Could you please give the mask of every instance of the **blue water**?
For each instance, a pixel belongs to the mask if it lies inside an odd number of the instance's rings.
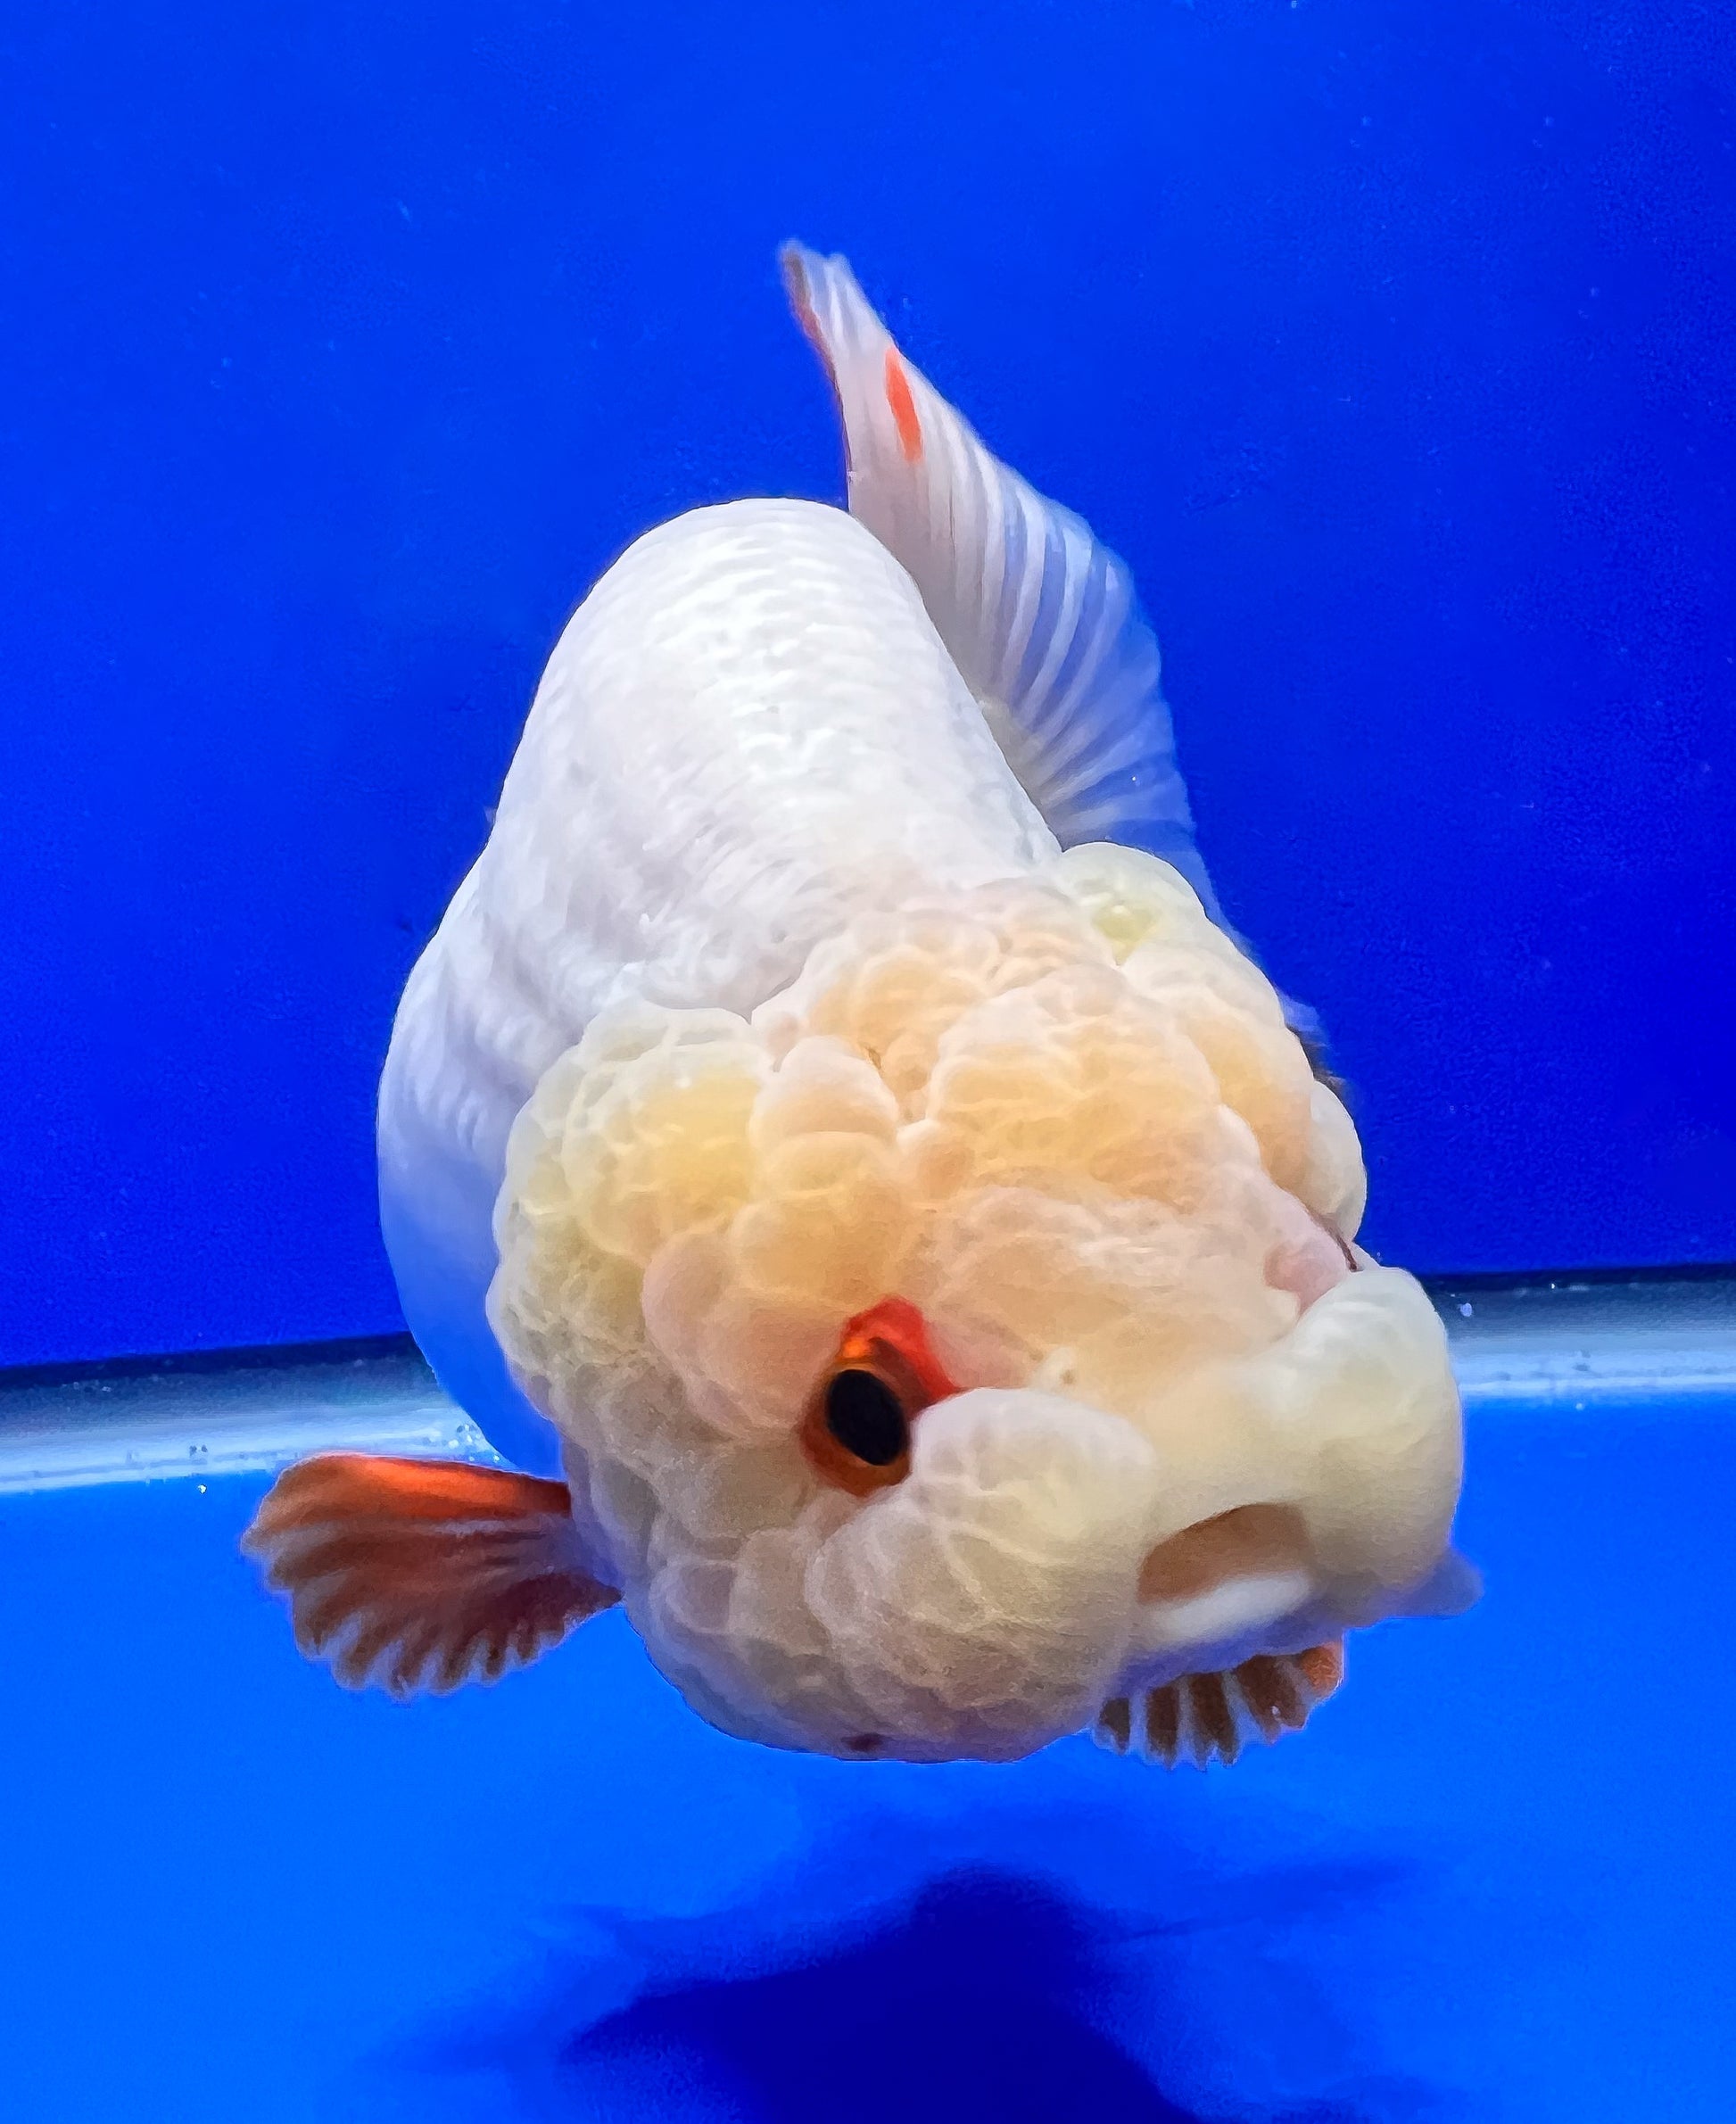
[[[908,349],[1008,459],[1128,555],[1159,632],[1203,847],[1231,917],[1332,1032],[1370,1150],[1375,1246],[1436,1272],[1736,1259],[1736,1142],[1715,976],[1736,926],[1736,11],[1714,0],[753,0],[730,8],[683,0],[304,0],[293,9],[206,0],[67,0],[10,12],[0,72],[6,329],[0,336],[1,710],[0,1077],[0,1364],[373,1333],[400,1325],[374,1222],[371,1102],[392,1011],[409,964],[475,851],[540,666],[567,611],[613,554],[657,519],[735,493],[838,494],[839,455],[819,372],[785,315],[773,254],[788,236],[848,252]]]
[[[630,2120],[778,2124],[1120,2117],[1145,2124],[1723,2124],[1735,2110],[1736,1831],[1728,1798],[1736,1702],[1724,1682],[1736,1579],[1727,1513],[1736,1478],[1736,1402],[1703,1396],[1613,1405],[1489,1401],[1474,1415],[1462,1541],[1488,1574],[1484,1603],[1453,1624],[1394,1626],[1354,1642],[1348,1685],[1303,1736],[1220,1773],[1161,1774],[1071,1741],[1015,1768],[858,1766],[771,1754],[718,1737],[685,1710],[613,1616],[499,1690],[402,1707],[344,1695],[294,1655],[284,1621],[234,1555],[259,1480],[102,1486],[0,1500],[6,1746],[0,1752],[0,2004],[7,2114],[60,2124]]]
[[[1202,847],[1231,919],[1327,1027],[1369,1153],[1374,1246],[1437,1273],[1736,1260],[1736,1140],[1725,974],[1736,916],[1736,9],[1712,0],[749,0],[369,1],[66,0],[10,16],[0,37],[0,1368],[391,1333],[402,1325],[376,1227],[372,1102],[397,994],[482,837],[539,670],[570,607],[621,547],[660,518],[734,494],[839,494],[832,413],[773,264],[786,236],[847,252],[907,350],[1009,460],[1128,556],[1156,626]],[[847,1766],[755,1751],[698,1723],[613,1614],[499,1690],[403,1707],[344,1695],[309,1666],[235,1550],[264,1478],[119,1483],[0,1497],[0,2114],[36,2124],[555,2124],[579,2119],[785,2124],[1114,2117],[1139,2124],[1725,2124],[1736,2112],[1736,1697],[1725,1682],[1736,1595],[1736,1403],[1707,1387],[1674,1398],[1476,1401],[1462,1537],[1490,1587],[1469,1617],[1359,1640],[1347,1687],[1302,1738],[1219,1773],[1163,1776],[1071,1742],[1011,1769]]]

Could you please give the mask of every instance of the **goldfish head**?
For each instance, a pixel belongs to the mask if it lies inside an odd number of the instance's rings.
[[[843,1756],[1009,1759],[1082,1726],[1116,1696],[1426,1605],[1459,1490],[1459,1415],[1439,1323],[1414,1281],[1389,1269],[1350,1273],[1364,1179],[1353,1128],[1335,1096],[1316,1080],[1272,990],[1165,864],[1116,847],[1067,852],[1042,875],[856,921],[752,1017],[630,1004],[605,1012],[544,1078],[515,1129],[499,1209],[491,1318],[517,1380],[562,1432],[576,1512],[657,1663],[714,1723],[748,1738]]]

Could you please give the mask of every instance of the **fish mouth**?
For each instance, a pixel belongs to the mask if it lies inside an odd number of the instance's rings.
[[[1293,1503],[1253,1500],[1215,1514],[1168,1536],[1150,1549],[1140,1568],[1128,1670],[1152,1677],[1160,1673],[1185,1671],[1200,1661],[1207,1649],[1247,1644],[1261,1650],[1272,1649],[1273,1632],[1310,1607],[1319,1588],[1315,1554],[1302,1515]]]
[[[1236,1507],[1194,1524],[1153,1547],[1141,1566],[1137,1590],[1142,1602],[1169,1604],[1194,1600],[1236,1577],[1284,1575],[1310,1568],[1312,1552],[1302,1516],[1293,1504],[1254,1502]]]

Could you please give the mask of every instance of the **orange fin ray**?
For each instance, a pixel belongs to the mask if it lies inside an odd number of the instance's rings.
[[[1101,1714],[1093,1736],[1101,1747],[1170,1767],[1187,1760],[1202,1769],[1215,1759],[1232,1764],[1248,1744],[1275,1742],[1285,1731],[1301,1730],[1313,1708],[1338,1688],[1345,1668],[1343,1640],[1289,1656],[1256,1655],[1227,1673],[1187,1675],[1161,1688],[1110,1700]]]
[[[585,1570],[565,1483],[465,1463],[332,1452],[300,1462],[278,1476],[242,1541],[243,1552],[260,1564],[267,1585],[287,1597],[297,1644],[308,1657],[326,1662],[346,1688],[377,1686],[397,1698],[451,1691],[468,1681],[490,1682],[539,1656],[582,1621],[620,1598]]]

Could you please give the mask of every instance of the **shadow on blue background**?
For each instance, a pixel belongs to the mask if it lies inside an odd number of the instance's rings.
[[[814,1891],[812,1860],[787,1880],[765,1883],[752,1902],[704,1921],[598,1921],[607,1944],[552,1977],[536,2015],[511,2019],[492,2037],[442,2037],[405,2054],[425,2070],[489,2071],[509,2094],[509,2114],[550,2120],[645,2114],[682,2120],[740,2113],[767,2124],[880,2124],[892,2115],[927,2124],[990,2116],[1002,2124],[1107,2114],[1146,2124],[1419,2124],[1459,2114],[1459,2104],[1424,2084],[1354,2071],[1353,2040],[1327,1998],[1305,1985],[1285,1991],[1248,1972],[1251,2046],[1343,2086],[1330,2096],[1196,2111],[1164,2093],[1165,2057],[1187,2053],[1186,1988],[1166,1980],[1165,1961],[1201,1929],[1224,1926],[1225,1913],[1195,1912],[1162,1922],[1101,1909],[1046,1879],[992,1869],[967,1869],[925,1882],[897,1908],[859,1911],[853,1923],[802,1924]],[[1309,1922],[1392,1886],[1383,1869],[1336,1861],[1269,1877],[1260,1883],[1263,1923]],[[632,2004],[590,2016],[583,2002],[597,1981],[618,1983],[623,1961],[644,1972]],[[859,1839],[847,1855],[858,1888],[884,1866],[886,1848]],[[1137,2025],[1126,2029],[1128,1990],[1137,1969]],[[821,1872],[841,1873],[842,1853],[822,1853]]]
[[[828,2116],[846,2124],[900,2113],[924,2123],[976,2113],[1018,2120],[1097,2112],[1101,2103],[1141,2124],[1191,2124],[1200,2115],[1166,2098],[1143,2065],[1098,2025],[1110,1950],[1125,1944],[1098,1916],[1061,1898],[1050,1885],[997,1874],[964,1874],[925,1888],[910,1913],[860,1941],[759,1976],[699,1980],[651,1996],[585,2029],[560,2054],[560,2068],[572,2082],[575,2114],[634,2087],[668,2100],[685,2061],[694,2078],[732,2091],[769,2124]],[[1359,2102],[1335,2100],[1285,2111],[1287,2117],[1354,2120],[1373,2114]],[[1146,2008],[1161,2029],[1166,2007],[1160,1981]],[[1409,2114],[1435,2113],[1433,2099],[1418,2089]],[[1319,2026],[1309,2026],[1310,2046],[1319,2048]]]
[[[1087,2021],[1089,1948],[1079,1915],[1044,1889],[991,1876],[943,1881],[925,1890],[909,1915],[861,1942],[763,1976],[699,1982],[641,2001],[579,2036],[562,2060],[581,2087],[667,2084],[690,2058],[701,2072],[739,2088],[747,2105],[773,2124],[830,2116],[846,2124],[901,2113],[916,2120],[953,2119],[971,2112],[1035,2119],[1107,2103],[1128,2119],[1184,2124],[1187,2114],[1158,2094],[1135,2062]]]
[[[838,493],[839,453],[818,370],[784,314],[773,251],[789,235],[849,252],[911,351],[1006,458],[1127,553],[1163,641],[1183,763],[1228,913],[1333,1033],[1369,1146],[1375,1247],[1429,1270],[1736,1259],[1736,1167],[1715,976],[1736,924],[1735,274],[1736,15],[1698,0],[1161,0],[596,4],[71,0],[8,21],[0,87],[9,328],[0,342],[4,933],[0,935],[0,1363],[354,1335],[398,1325],[374,1219],[371,1102],[396,993],[476,847],[539,669],[567,611],[613,553],[661,517],[741,492]]]

